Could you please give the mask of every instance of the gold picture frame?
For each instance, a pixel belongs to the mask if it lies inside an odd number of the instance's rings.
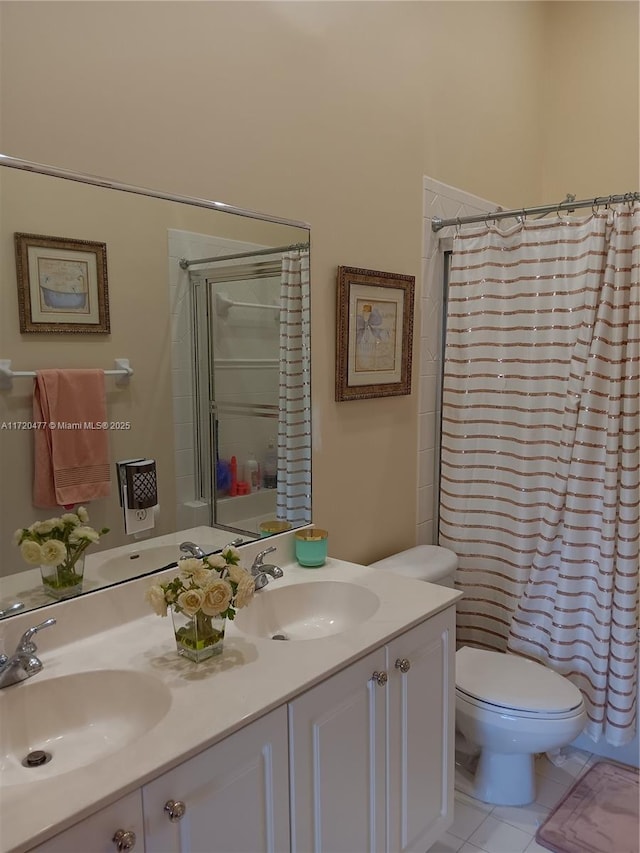
[[[105,243],[83,240],[22,233],[15,233],[15,243],[20,333],[92,333],[105,334],[110,332],[106,247]]]
[[[411,276],[344,266],[339,266],[337,277],[337,311],[335,400],[340,401],[364,399],[377,397],[407,395],[411,393],[411,380],[415,276]]]

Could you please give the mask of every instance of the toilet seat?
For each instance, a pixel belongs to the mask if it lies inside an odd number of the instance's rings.
[[[456,693],[469,704],[513,716],[558,719],[570,717],[581,711],[583,703],[581,692],[568,679],[541,664],[516,655],[467,647],[463,647],[456,652]]]
[[[582,713],[582,705],[576,707],[566,712],[526,711],[511,708],[504,705],[500,705],[492,703],[486,700],[477,699],[456,688],[456,698],[467,704],[476,708],[480,711],[497,714],[508,717],[534,721],[537,720],[543,721],[566,720],[570,719]]]

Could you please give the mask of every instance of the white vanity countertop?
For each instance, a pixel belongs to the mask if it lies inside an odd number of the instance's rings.
[[[206,552],[222,549],[235,535],[230,532],[206,526],[200,526],[173,533],[130,542],[124,545],[100,551],[87,551],[85,561],[83,592],[92,592],[113,584],[130,580],[160,566],[167,565],[180,557],[179,544],[185,541],[197,542]],[[18,600],[23,602],[27,610],[50,605],[52,600],[42,588],[40,568],[29,568],[25,562],[21,570],[11,575],[0,577],[0,607],[9,605]],[[16,562],[23,562],[16,547]],[[108,538],[103,536],[103,542],[108,542]]]
[[[119,751],[86,766],[61,774],[55,774],[55,762],[32,770],[34,782],[0,787],[0,853],[25,851],[216,742],[416,624],[453,604],[461,595],[453,590],[404,578],[390,573],[329,558],[323,568],[305,570],[294,563],[282,564],[286,575],[256,595],[268,595],[270,590],[293,583],[335,580],[361,584],[377,594],[381,604],[374,616],[343,633],[319,639],[281,642],[244,635],[233,622],[227,622],[224,650],[220,656],[197,665],[177,655],[170,616],[164,619],[138,606],[152,580],[145,578],[41,611],[29,620],[32,625],[53,614],[59,623],[38,635],[39,655],[45,665],[42,672],[23,683],[0,690],[0,711],[3,691],[29,690],[30,684],[85,670],[130,669],[153,675],[169,688],[172,702],[166,715],[148,732]],[[134,619],[105,629],[104,612],[132,609]],[[79,632],[89,634],[79,639],[65,624],[80,618],[94,623],[93,634],[84,624]],[[94,620],[89,610],[100,606],[101,619]],[[64,645],[53,646],[52,636],[61,628],[58,638]]]

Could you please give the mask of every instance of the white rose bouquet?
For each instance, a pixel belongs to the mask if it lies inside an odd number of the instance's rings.
[[[75,512],[66,513],[59,517],[35,522],[28,527],[15,530],[14,539],[27,563],[43,567],[43,582],[57,589],[72,587],[82,582],[82,571],[77,563],[90,545],[98,542],[101,536],[109,532],[107,527],[97,530],[90,526],[88,511],[81,505]],[[45,571],[47,567],[52,571]]]
[[[170,606],[174,615],[174,625],[181,624],[176,629],[176,638],[179,644],[195,650],[218,643],[224,635],[224,619],[234,619],[237,610],[249,604],[255,592],[254,581],[250,573],[239,565],[240,555],[236,548],[228,547],[219,554],[213,554],[202,559],[194,558],[183,558],[178,563],[178,574],[166,583],[153,584],[146,592],[146,600],[157,614],[165,617]],[[182,614],[183,619],[176,619],[174,614]]]

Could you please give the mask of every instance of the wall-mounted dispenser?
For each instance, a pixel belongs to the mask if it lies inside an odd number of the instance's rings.
[[[130,535],[139,533],[154,527],[155,521],[155,515],[158,509],[157,481],[155,460],[140,458],[121,461],[116,463],[120,501],[124,514],[125,532]]]

